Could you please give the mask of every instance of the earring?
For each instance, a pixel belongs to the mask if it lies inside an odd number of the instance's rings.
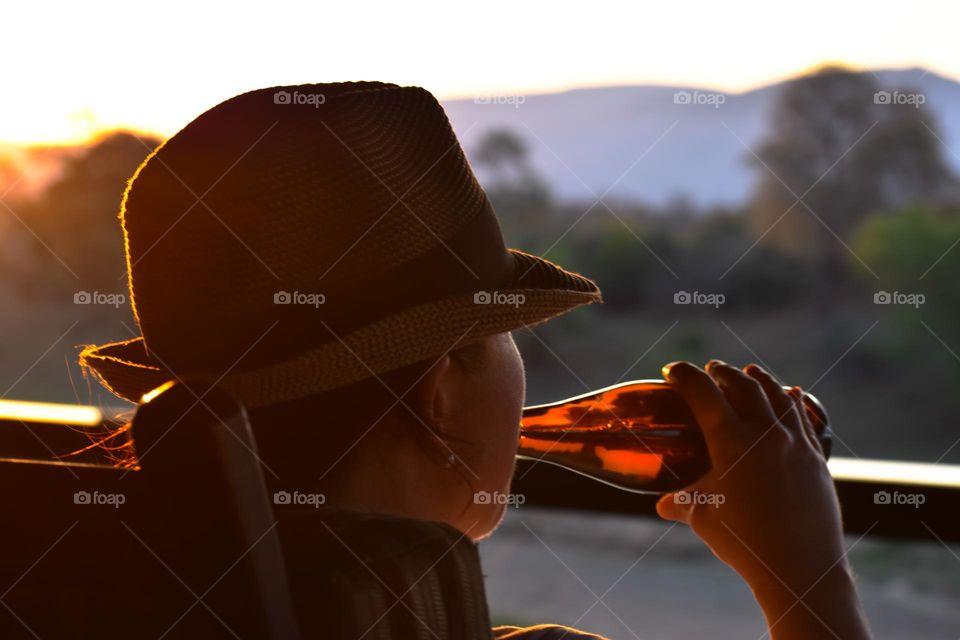
[[[448,469],[452,468],[456,462],[456,457],[453,452],[449,452],[447,456],[446,460],[442,468]]]

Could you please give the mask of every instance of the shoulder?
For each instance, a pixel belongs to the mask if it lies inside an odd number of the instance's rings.
[[[508,626],[497,627],[493,629],[495,640],[558,640],[562,639],[567,640],[607,640],[601,636],[580,631],[561,625],[544,624],[525,628]]]

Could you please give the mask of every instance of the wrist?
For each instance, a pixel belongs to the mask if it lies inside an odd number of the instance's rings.
[[[763,574],[746,579],[758,602],[763,606],[768,603],[773,607],[783,606],[784,602],[788,607],[801,598],[805,600],[811,597],[826,594],[836,597],[856,596],[856,586],[854,577],[848,563],[844,560],[817,575],[813,574],[790,576],[780,576],[768,569],[763,570]]]
[[[859,599],[853,574],[846,562],[842,562],[820,576],[811,580],[791,582],[775,580],[750,585],[756,599],[766,618],[772,639],[802,637],[816,637],[869,638],[869,632]]]

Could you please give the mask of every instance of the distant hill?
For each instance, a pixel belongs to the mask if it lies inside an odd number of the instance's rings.
[[[469,156],[479,139],[492,128],[507,127],[527,140],[533,164],[561,199],[590,199],[612,187],[609,196],[639,199],[651,204],[662,204],[681,195],[698,205],[737,204],[748,198],[755,176],[745,162],[749,154],[744,145],[756,145],[768,125],[768,113],[784,81],[742,93],[722,95],[723,103],[716,106],[715,92],[705,88],[649,85],[578,89],[557,93],[522,96],[518,101],[507,96],[446,101],[444,105]],[[942,139],[953,151],[944,151],[949,163],[960,171],[960,83],[917,68],[902,70],[878,70],[874,72],[885,89],[912,88],[926,95],[926,106],[937,116]],[[686,91],[692,104],[677,104],[674,95]]]

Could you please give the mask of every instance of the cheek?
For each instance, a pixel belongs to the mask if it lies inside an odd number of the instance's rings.
[[[488,427],[488,455],[492,464],[491,472],[493,483],[503,490],[508,486],[513,469],[519,436],[519,423],[521,418],[525,389],[524,373],[520,357],[513,348],[508,353],[496,379],[497,383],[489,405],[491,422]]]
[[[525,385],[522,361],[512,342],[505,340],[498,344],[496,352],[482,378],[475,379],[470,385],[470,397],[457,427],[464,440],[458,452],[469,467],[470,483],[474,491],[507,493],[511,481],[519,437],[519,427],[525,390]]]

